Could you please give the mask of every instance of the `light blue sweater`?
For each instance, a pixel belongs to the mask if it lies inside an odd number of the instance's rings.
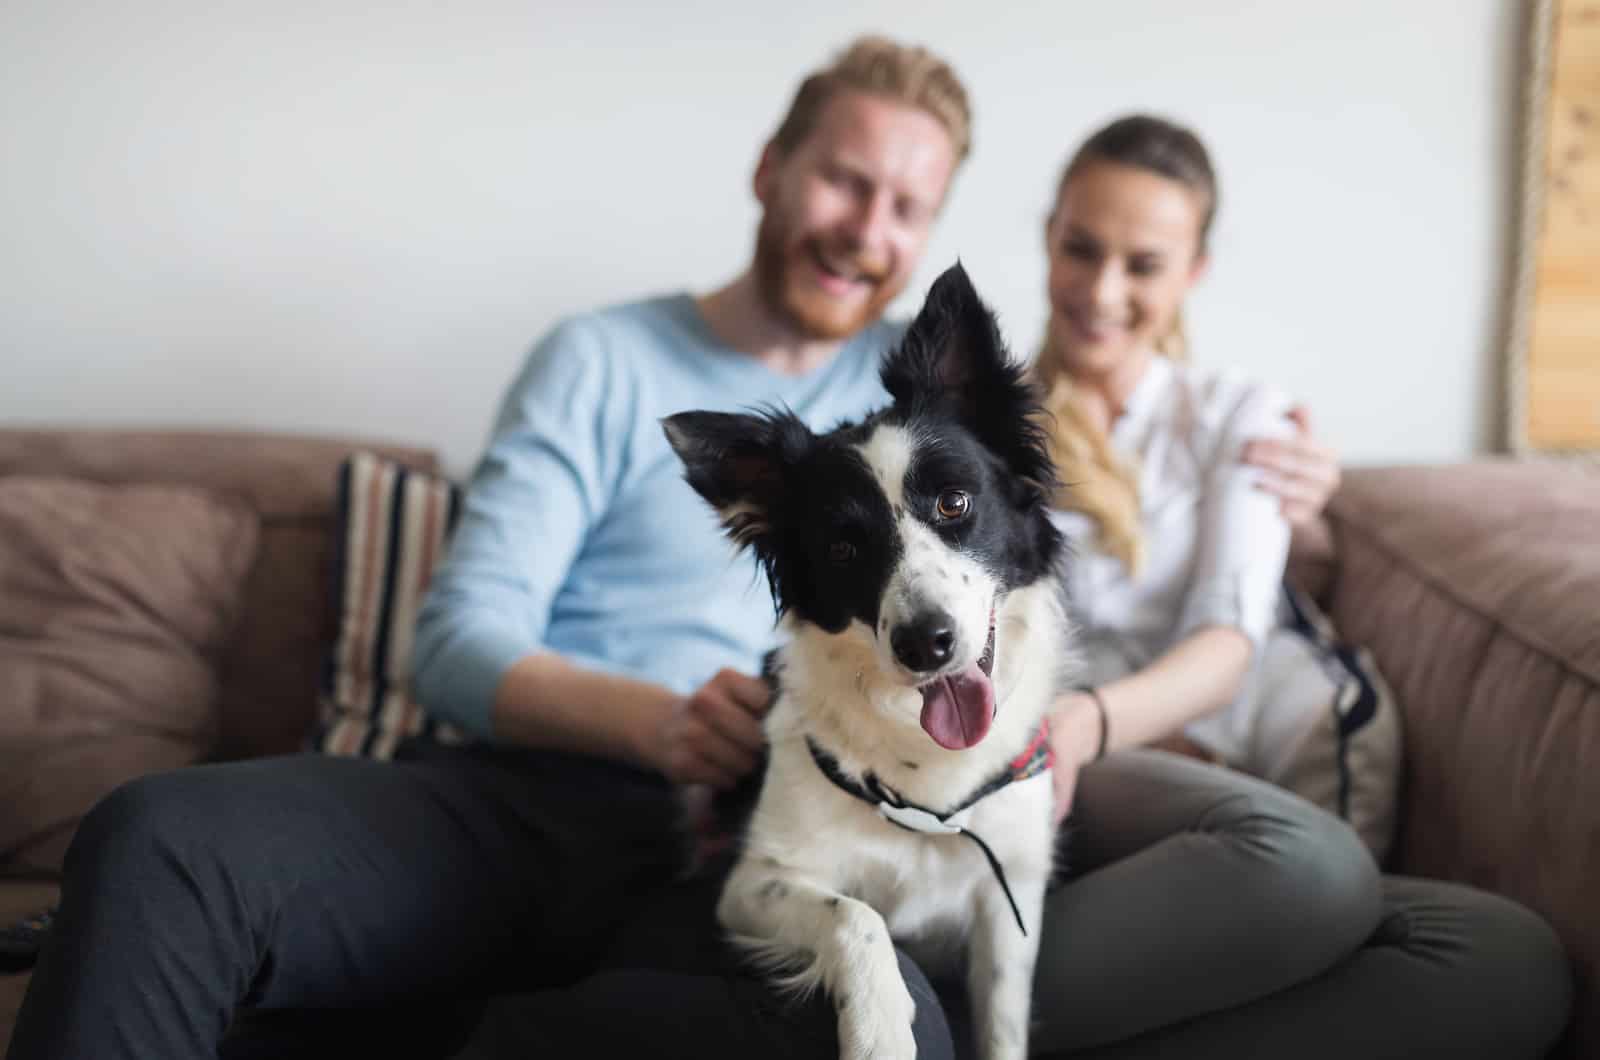
[[[769,591],[751,556],[735,556],[708,505],[687,485],[659,424],[664,416],[691,409],[741,411],[772,402],[788,406],[817,431],[860,416],[888,400],[877,375],[881,355],[899,337],[900,327],[880,322],[852,339],[830,363],[801,378],[781,375],[717,341],[688,295],[678,294],[589,313],[561,322],[536,345],[503,403],[490,443],[472,478],[454,537],[421,611],[414,653],[414,688],[429,713],[481,737],[491,737],[491,703],[506,669],[528,653],[547,649],[590,669],[644,678],[686,694],[726,665],[753,673],[774,641],[775,616]]]

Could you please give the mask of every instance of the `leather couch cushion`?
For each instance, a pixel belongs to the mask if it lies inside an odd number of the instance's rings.
[[[257,518],[248,504],[189,486],[149,484],[112,486],[64,477],[14,475],[0,478],[0,839],[0,872],[55,871],[78,820],[103,794],[132,777],[193,762],[208,753],[217,736],[217,661],[233,624],[245,581],[256,555]]]

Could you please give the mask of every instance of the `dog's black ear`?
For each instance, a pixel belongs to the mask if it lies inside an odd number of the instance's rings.
[[[979,379],[1005,367],[1009,361],[992,314],[984,304],[959,261],[936,278],[921,309],[908,328],[899,346],[886,358],[881,375],[886,388],[897,403],[906,404],[936,395],[960,399],[973,394],[972,387]]]
[[[774,410],[755,415],[697,411],[674,414],[661,421],[665,435],[685,467],[685,479],[717,511],[728,535],[740,546],[753,546],[760,555],[767,543],[785,492],[786,472],[798,459],[813,436],[807,427],[791,413]]]
[[[959,261],[939,276],[898,347],[887,356],[880,378],[897,405],[911,412],[937,404],[951,410],[1003,459],[1013,473],[1046,489],[1055,481],[1041,425],[1040,398],[1023,365],[1013,361],[1001,337],[995,317],[982,300]]]

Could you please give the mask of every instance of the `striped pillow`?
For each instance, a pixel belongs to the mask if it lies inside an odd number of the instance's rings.
[[[388,758],[403,739],[417,734],[459,743],[462,733],[429,717],[411,696],[409,681],[414,628],[424,592],[443,553],[459,512],[460,488],[446,479],[412,469],[367,452],[357,452],[341,464],[338,481],[333,591],[339,614],[335,639],[324,665],[319,698],[319,722],[311,747],[330,754]]]

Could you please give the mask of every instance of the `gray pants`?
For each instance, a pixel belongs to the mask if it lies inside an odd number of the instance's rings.
[[[715,877],[672,888],[674,805],[661,781],[600,760],[506,749],[417,747],[400,763],[303,756],[193,768],[135,782],[107,799],[85,821],[69,854],[59,919],[29,989],[8,1055],[13,1059],[214,1057],[236,1005],[254,1006],[222,1047],[227,1057],[447,1056],[472,1034],[471,1056],[810,1060],[835,1053],[832,1005],[778,1006],[766,985],[724,954],[714,921]],[[1038,977],[1036,1053],[1101,1057],[1537,1057],[1565,1020],[1570,990],[1564,958],[1547,926],[1519,906],[1467,889],[1407,880],[1382,886],[1364,848],[1340,822],[1261,782],[1157,753],[1127,753],[1084,771],[1069,849],[1074,874],[1048,901]],[[922,1058],[950,1057],[952,1036],[927,980],[905,962],[918,1005],[917,1037]],[[475,999],[503,994],[485,1013]]]
[[[1566,1022],[1572,991],[1568,961],[1546,922],[1517,904],[1472,889],[1433,881],[1380,876],[1364,846],[1343,823],[1266,783],[1158,751],[1120,753],[1083,770],[1066,851],[1070,876],[1047,900],[1036,981],[1034,1053],[1100,1058],[1193,1057],[1351,1058],[1483,1057],[1504,1060],[1544,1055]]]

